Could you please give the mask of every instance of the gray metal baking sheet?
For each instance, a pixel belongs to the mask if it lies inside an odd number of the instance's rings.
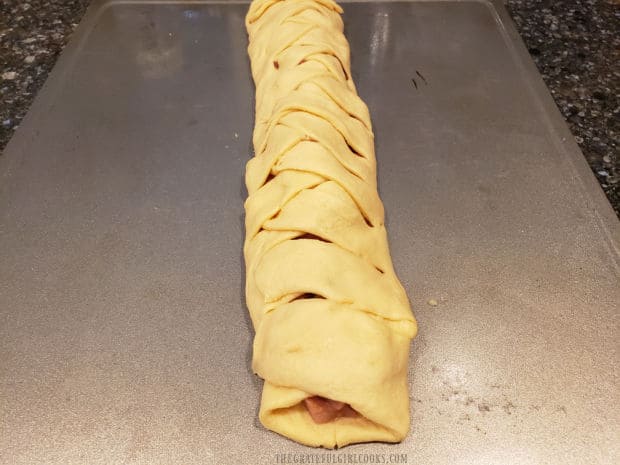
[[[311,459],[297,454],[320,453],[263,430],[257,419],[261,383],[250,370],[252,332],[243,297],[243,177],[253,126],[253,91],[246,54],[245,3],[95,1],[0,161],[0,464],[156,464],[249,465]],[[619,225],[540,79],[501,4],[478,1],[351,2],[344,5],[355,83],[371,110],[376,136],[380,192],[385,204],[393,259],[420,322],[420,334],[411,346],[411,433],[401,445],[365,444],[318,456],[324,460],[380,460],[422,465],[441,464],[619,464],[618,361]]]

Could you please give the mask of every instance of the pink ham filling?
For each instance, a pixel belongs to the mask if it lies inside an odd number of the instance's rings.
[[[304,399],[304,404],[310,415],[315,423],[320,424],[326,423],[341,417],[355,417],[358,415],[356,411],[347,404],[343,402],[333,400],[318,396],[314,396]]]

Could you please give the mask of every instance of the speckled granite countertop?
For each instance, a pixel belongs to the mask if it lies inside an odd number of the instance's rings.
[[[620,4],[615,0],[507,0],[507,6],[528,48],[544,79],[590,165],[616,212],[620,216],[620,65]],[[91,0],[2,0],[0,6],[0,151],[5,147],[46,78],[60,52],[83,15]]]

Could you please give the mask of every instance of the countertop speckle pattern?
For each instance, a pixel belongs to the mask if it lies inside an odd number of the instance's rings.
[[[508,0],[507,6],[530,53],[581,149],[616,212],[620,217],[620,2],[612,0]]]
[[[4,148],[27,111],[36,94],[42,86],[55,63],[58,56],[82,17],[91,0],[0,0],[0,152]]]
[[[534,60],[586,158],[616,212],[620,216],[620,65],[620,3],[613,0],[507,0],[507,6]],[[0,6],[0,151],[4,149],[52,68],[58,56],[85,12],[90,0],[2,0]]]

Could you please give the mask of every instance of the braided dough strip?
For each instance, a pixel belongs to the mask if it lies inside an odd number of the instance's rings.
[[[256,86],[256,121],[253,139],[255,155],[247,164],[246,236],[244,250],[246,265],[246,300],[256,332],[253,355],[253,370],[265,380],[259,416],[265,427],[304,444],[331,448],[358,442],[376,441],[399,442],[409,429],[409,401],[406,380],[409,346],[418,329],[405,292],[395,274],[388,249],[383,207],[377,191],[374,140],[368,108],[357,94],[351,78],[348,43],[343,34],[342,9],[332,0],[253,0],[246,18],[252,73]]]

